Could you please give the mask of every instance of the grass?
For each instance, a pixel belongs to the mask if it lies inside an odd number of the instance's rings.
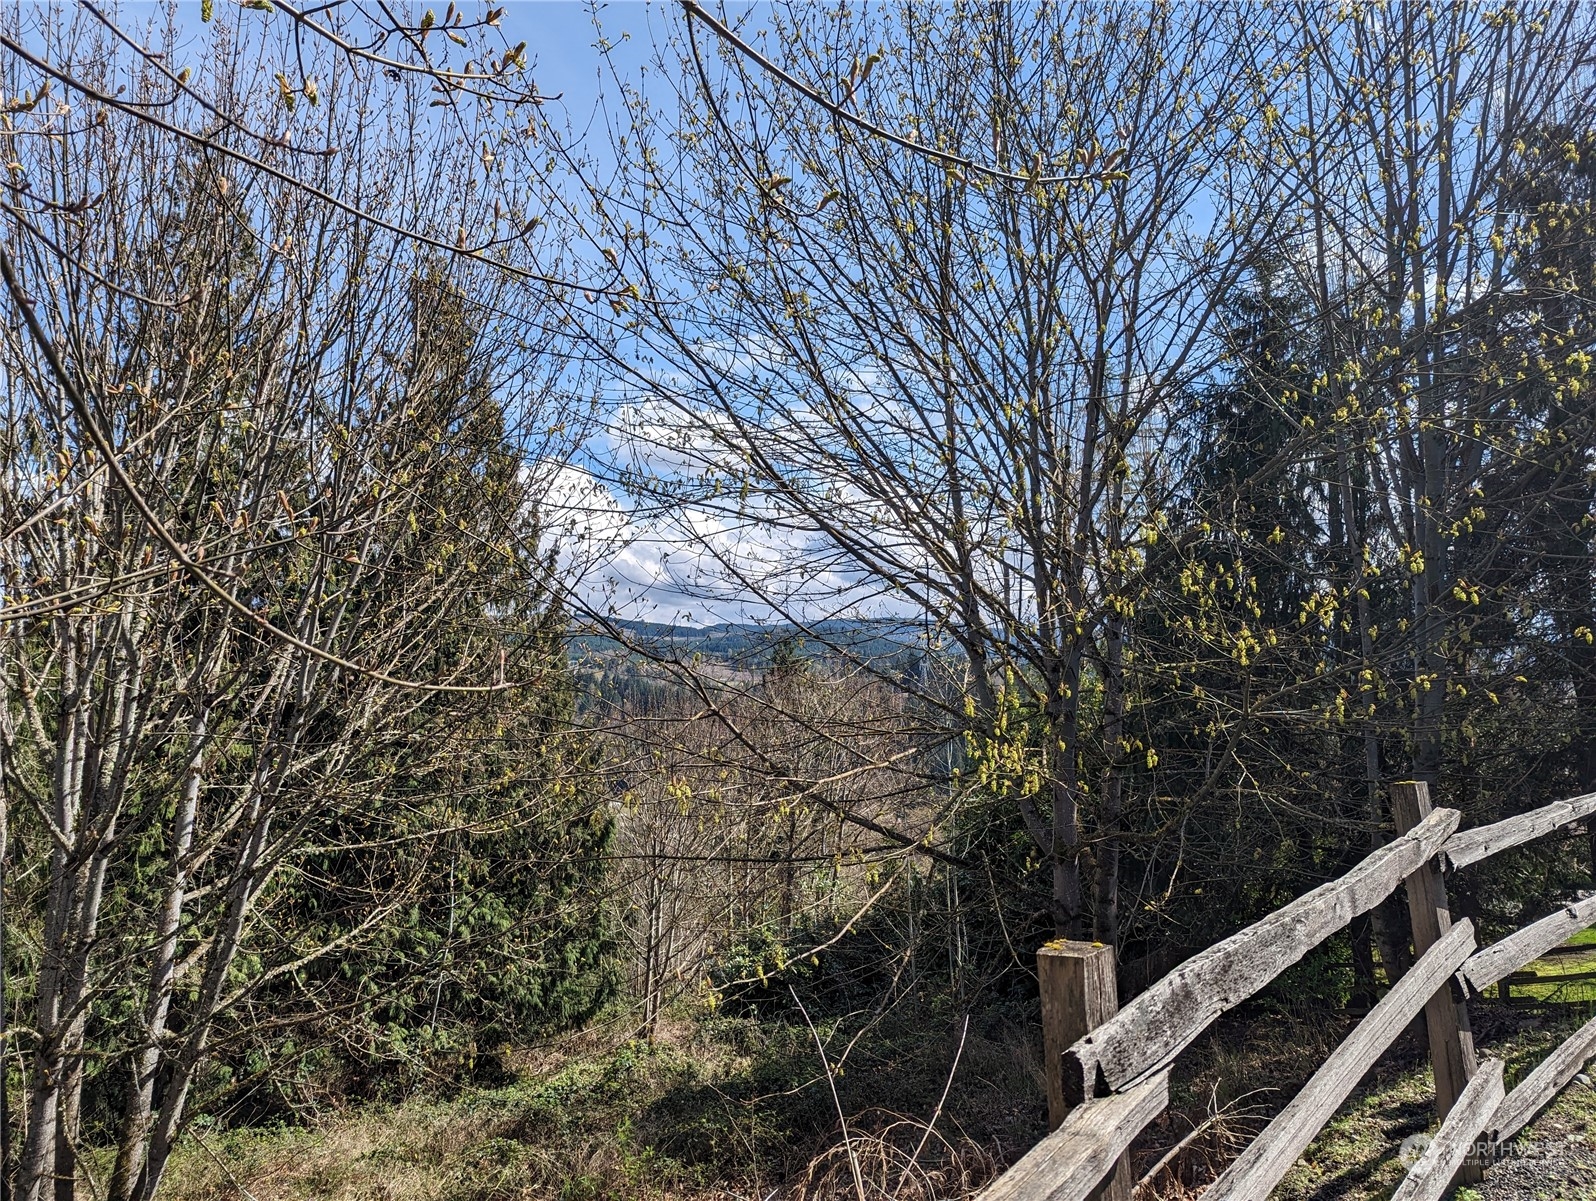
[[[1164,1201],[1190,1201],[1293,1094],[1351,1028],[1352,1019],[1331,1014],[1308,1018],[1277,1015],[1255,1015],[1224,1020],[1177,1061],[1170,1110],[1150,1127],[1138,1158],[1144,1171],[1164,1150],[1198,1127],[1207,1126],[1157,1182],[1152,1196]],[[1405,1173],[1400,1146],[1410,1136],[1434,1132],[1434,1082],[1424,1044],[1409,1030],[1374,1067],[1272,1194],[1272,1201],[1387,1201]],[[1591,1013],[1586,1006],[1550,1006],[1545,1013],[1485,1003],[1472,1006],[1479,1055],[1504,1058],[1507,1088],[1512,1087]],[[1596,1090],[1576,1085],[1565,1090],[1525,1133],[1527,1139],[1557,1142],[1596,1131]],[[1596,1201],[1595,1181],[1568,1196],[1555,1191],[1503,1194],[1532,1201]],[[1489,1178],[1475,1201],[1494,1201]]]
[[[1406,1172],[1399,1155],[1402,1141],[1410,1136],[1435,1131],[1433,1078],[1423,1048],[1407,1034],[1329,1124],[1276,1191],[1275,1201],[1375,1201],[1389,1197]],[[1584,1006],[1566,1006],[1542,1016],[1490,1005],[1473,1006],[1477,1046],[1481,1057],[1501,1057],[1506,1065],[1505,1083],[1509,1091],[1590,1014]],[[1582,1131],[1596,1119],[1596,1094],[1586,1087],[1567,1088],[1524,1134],[1531,1139],[1568,1127]],[[1491,1197],[1490,1176],[1478,1192],[1482,1199]],[[1580,1200],[1596,1197],[1596,1188]],[[1461,1189],[1455,1201],[1465,1201]]]
[[[165,1194],[175,1201],[250,1198],[259,1201],[581,1201],[600,1198],[699,1201],[779,1195],[792,1201],[821,1201],[854,1196],[854,1181],[831,1094],[805,1026],[780,1015],[675,1019],[653,1043],[585,1038],[512,1062],[512,1083],[339,1113],[307,1127],[197,1131],[181,1149]],[[886,1197],[904,1180],[900,1201],[969,1197],[1046,1130],[1036,1015],[1019,1009],[972,1019],[943,1114],[911,1165],[959,1042],[959,1017],[933,1008],[908,1005],[873,1020],[827,1018],[818,1027],[841,1071],[835,1082],[869,1197]],[[1296,1091],[1352,1026],[1351,1016],[1253,1011],[1222,1018],[1177,1064],[1170,1109],[1151,1126],[1136,1150],[1140,1171],[1172,1153],[1152,1196],[1177,1201],[1193,1197]],[[1385,1201],[1402,1176],[1402,1140],[1433,1128],[1433,1087],[1423,1044],[1409,1032],[1373,1069],[1274,1193],[1274,1201]],[[1580,1006],[1549,1006],[1545,1013],[1484,1003],[1473,1007],[1480,1054],[1504,1057],[1511,1088],[1589,1012]],[[1578,1086],[1566,1090],[1528,1132],[1533,1138],[1582,1138],[1596,1127],[1596,1091]]]
[[[1171,1109],[1150,1131],[1153,1142],[1166,1145],[1177,1135],[1208,1123],[1207,1128],[1156,1183],[1155,1196],[1175,1201],[1195,1196],[1298,1090],[1355,1022],[1346,1015],[1286,1016],[1275,1014],[1223,1021],[1177,1062]],[[1423,1048],[1408,1034],[1379,1063],[1275,1191],[1275,1201],[1384,1201],[1401,1177],[1398,1150],[1402,1139],[1429,1126],[1434,1093]],[[1159,1158],[1155,1149],[1142,1155],[1144,1167]]]
[[[686,1046],[630,1044],[578,1054],[547,1075],[534,1075],[502,1088],[469,1090],[451,1098],[417,1099],[392,1107],[369,1107],[304,1128],[197,1132],[181,1150],[168,1195],[177,1201],[249,1195],[261,1201],[488,1201],[501,1198],[548,1197],[568,1201],[610,1195],[659,1198],[690,1190],[697,1183],[690,1167],[659,1156],[633,1132],[633,1101],[692,1086],[706,1075],[706,1063]]]
[[[1596,979],[1560,982],[1554,979],[1543,983],[1513,983],[1510,988],[1515,998],[1539,1003],[1596,1003]],[[1595,930],[1583,932],[1567,943],[1564,947],[1590,948],[1590,954],[1560,954],[1530,962],[1525,970],[1534,971],[1543,976],[1554,977],[1596,971],[1596,943],[1585,939],[1585,935],[1596,934]]]
[[[687,1201],[766,1195],[779,1186],[786,1196],[825,1198],[853,1194],[851,1167],[841,1149],[836,1110],[805,1026],[744,1017],[675,1021],[654,1042],[580,1043],[517,1064],[514,1083],[384,1107],[364,1107],[307,1127],[197,1132],[181,1148],[165,1195],[175,1201],[252,1197],[258,1201],[583,1201],[600,1198]],[[844,1047],[860,1026],[831,1021],[819,1026],[842,1070],[836,1084],[863,1169],[892,1190],[905,1179],[901,1201],[970,1194],[1046,1131],[1039,1051],[1003,1020],[971,1023],[947,1106],[917,1159],[910,1163],[958,1045],[959,1027],[945,1016],[908,1012],[877,1024],[844,1057]]]

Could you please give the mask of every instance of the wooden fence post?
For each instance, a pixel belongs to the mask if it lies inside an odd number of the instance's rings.
[[[1108,945],[1059,939],[1044,945],[1037,954],[1049,1114],[1049,1131],[1057,1130],[1069,1110],[1062,1084],[1063,1050],[1119,1012],[1114,949]],[[1128,1152],[1122,1155],[1112,1175],[1089,1201],[1129,1201],[1135,1181]]]
[[[1466,999],[1451,981],[1432,997],[1424,1009],[1436,1089],[1437,1119],[1444,1121],[1478,1069]],[[1421,956],[1449,930],[1452,924],[1441,866],[1433,856],[1405,880],[1416,957]],[[1421,780],[1392,783],[1389,794],[1398,835],[1406,833],[1430,814],[1432,807],[1427,784]],[[1471,1183],[1483,1180],[1483,1165],[1479,1156],[1471,1155],[1459,1172],[1457,1182]]]

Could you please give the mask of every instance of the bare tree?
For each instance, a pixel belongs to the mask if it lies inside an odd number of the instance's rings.
[[[1263,110],[1273,81],[1250,64],[1264,25],[1254,11],[1157,5],[1089,9],[779,10],[762,49],[694,9],[685,31],[687,84],[670,115],[679,156],[656,144],[636,156],[624,260],[645,300],[614,342],[637,392],[617,486],[707,516],[677,532],[699,540],[754,605],[815,631],[833,613],[927,619],[932,648],[946,639],[963,671],[968,702],[926,693],[948,737],[973,737],[974,774],[1003,789],[1051,872],[1051,917],[1057,931],[1116,940],[1125,691],[1124,630],[1171,486],[1162,447],[1175,434],[1187,389],[1222,353],[1214,315],[1260,227],[1278,211],[1271,164],[1252,153],[1250,110]],[[645,138],[665,120],[639,98],[634,135]],[[1087,704],[1101,704],[1101,724],[1082,718]],[[730,531],[765,530],[751,545]]]
[[[670,1002],[703,991],[707,975],[718,966],[722,984],[746,984],[807,958],[858,918],[861,907],[918,847],[881,831],[932,838],[940,800],[946,799],[922,769],[923,750],[903,692],[830,656],[805,658],[782,643],[762,671],[729,668],[685,673],[652,666],[642,669],[655,696],[640,704],[636,680],[610,670],[612,696],[603,701],[618,803],[615,878],[626,904],[633,955],[633,984],[649,1032]]]
[[[1300,141],[1291,152],[1314,204],[1304,222],[1304,276],[1329,329],[1341,329],[1323,385],[1342,399],[1333,414],[1346,480],[1358,448],[1373,443],[1379,451],[1359,469],[1371,491],[1368,503],[1357,502],[1343,482],[1344,511],[1366,510],[1373,530],[1349,526],[1356,572],[1392,570],[1411,582],[1411,614],[1394,640],[1412,655],[1406,674],[1414,773],[1433,780],[1441,768],[1444,718],[1466,637],[1467,615],[1498,551],[1466,536],[1487,521],[1482,488],[1495,457],[1533,452],[1538,418],[1521,406],[1520,356],[1529,353],[1555,376],[1567,370],[1534,351],[1535,336],[1505,316],[1560,302],[1567,283],[1554,277],[1526,278],[1518,266],[1535,215],[1515,211],[1510,186],[1526,159],[1544,153],[1543,135],[1583,103],[1595,28],[1577,5],[1495,13],[1461,4],[1433,12],[1379,4],[1354,13],[1304,7],[1300,23],[1306,84],[1293,115]],[[1367,642],[1370,620],[1361,577],[1341,585]],[[1509,509],[1536,503],[1523,491],[1490,499]],[[1535,473],[1519,471],[1519,485],[1531,484]]]
[[[219,1032],[249,1013],[252,1000],[325,956],[355,947],[415,889],[429,859],[392,852],[441,832],[394,806],[396,776],[412,785],[460,753],[462,730],[500,693],[541,689],[562,670],[541,633],[551,618],[538,505],[546,473],[581,431],[548,416],[554,368],[537,336],[542,298],[490,265],[442,264],[390,216],[463,227],[495,216],[472,171],[438,173],[455,131],[427,120],[402,78],[375,113],[356,75],[324,60],[316,100],[341,151],[317,165],[318,189],[362,198],[365,216],[328,204],[271,165],[230,154],[226,129],[198,148],[123,110],[164,104],[170,74],[155,60],[76,79],[88,104],[50,101],[32,57],[7,59],[6,94],[32,96],[2,134],[14,181],[3,264],[12,315],[1,342],[6,602],[0,647],[0,772],[12,830],[40,866],[21,908],[38,915],[32,1030],[22,1058],[28,1103],[16,1184],[20,1198],[74,1195],[87,1073],[109,1061],[129,1068],[108,1194],[119,1201],[153,1196],[197,1101]],[[371,872],[365,897],[342,925],[296,924],[295,890],[329,888],[305,848],[342,845],[357,823]],[[204,104],[269,122],[253,92],[263,60],[246,43],[220,38]],[[131,1033],[107,1026],[115,997],[138,1015]],[[51,46],[50,64],[81,62],[89,42]]]

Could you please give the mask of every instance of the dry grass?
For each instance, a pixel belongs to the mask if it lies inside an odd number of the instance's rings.
[[[525,1198],[557,1198],[561,1201],[614,1196],[658,1199],[698,1193],[689,1173],[657,1159],[634,1140],[623,1110],[628,1099],[645,1100],[694,1079],[703,1062],[683,1046],[622,1044],[604,1054],[586,1053],[502,1089],[471,1091],[450,1099],[418,1099],[393,1107],[369,1107],[304,1128],[197,1133],[183,1149],[168,1195],[176,1201],[237,1197],[266,1201],[495,1201]]]
[[[835,1080],[849,1135],[846,1140],[807,1028],[748,1018],[674,1024],[652,1046],[590,1039],[521,1058],[515,1084],[334,1116],[311,1128],[201,1132],[184,1147],[167,1195],[177,1201],[252,1198],[256,1201],[622,1201],[858,1201],[952,1201],[969,1197],[1032,1145],[1046,1128],[1038,1050],[1024,1025],[1012,1020],[972,1024],[944,1108],[927,1131],[958,1040],[958,1026],[921,1013],[864,1032]],[[1304,1082],[1351,1026],[1351,1018],[1256,1015],[1226,1018],[1180,1059],[1168,1112],[1152,1125],[1134,1152],[1139,1173],[1162,1167],[1137,1201],[1195,1201],[1203,1188]],[[1396,1186],[1402,1139],[1432,1127],[1433,1089],[1422,1043],[1406,1034],[1365,1080],[1274,1194],[1275,1201],[1380,1201]],[[1475,1007],[1481,1052],[1508,1058],[1510,1085],[1558,1041],[1577,1014],[1538,1015],[1487,1005]],[[1596,1130],[1596,1093],[1573,1089],[1542,1119],[1546,1130]],[[834,1055],[851,1034],[841,1026],[821,1026]]]
[[[609,1198],[643,1201],[727,1201],[775,1196],[810,1201],[858,1197],[851,1164],[859,1163],[868,1201],[949,1201],[970,1196],[1040,1135],[1045,1116],[1033,1049],[1016,1050],[1011,1030],[970,1031],[945,1108],[928,1132],[931,1105],[944,1087],[959,1029],[944,1041],[936,1021],[923,1016],[875,1028],[857,1044],[837,1081],[850,1136],[844,1148],[833,1102],[807,1030],[744,1019],[670,1024],[653,1044],[589,1042],[521,1057],[514,1085],[336,1115],[308,1128],[199,1132],[183,1147],[165,1195],[175,1201],[249,1198],[260,1201],[584,1201]],[[826,1028],[834,1047],[847,1042],[847,1030]]]
[[[950,1138],[927,1125],[924,1120],[879,1109],[854,1116],[849,1122],[849,1135],[818,1153],[788,1194],[793,1201],[856,1201],[861,1192],[868,1201],[945,1201],[972,1196],[1002,1169],[990,1149],[959,1133]]]

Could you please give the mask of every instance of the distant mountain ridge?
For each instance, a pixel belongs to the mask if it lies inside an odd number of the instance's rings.
[[[900,619],[831,619],[806,626],[789,623],[726,622],[702,626],[619,619],[607,623],[615,632],[598,627],[596,623],[574,622],[570,637],[571,655],[578,660],[604,659],[640,652],[650,656],[678,660],[696,656],[753,671],[768,665],[778,646],[800,657],[827,657],[840,654],[853,658],[875,660],[922,653],[926,643],[924,625]]]

